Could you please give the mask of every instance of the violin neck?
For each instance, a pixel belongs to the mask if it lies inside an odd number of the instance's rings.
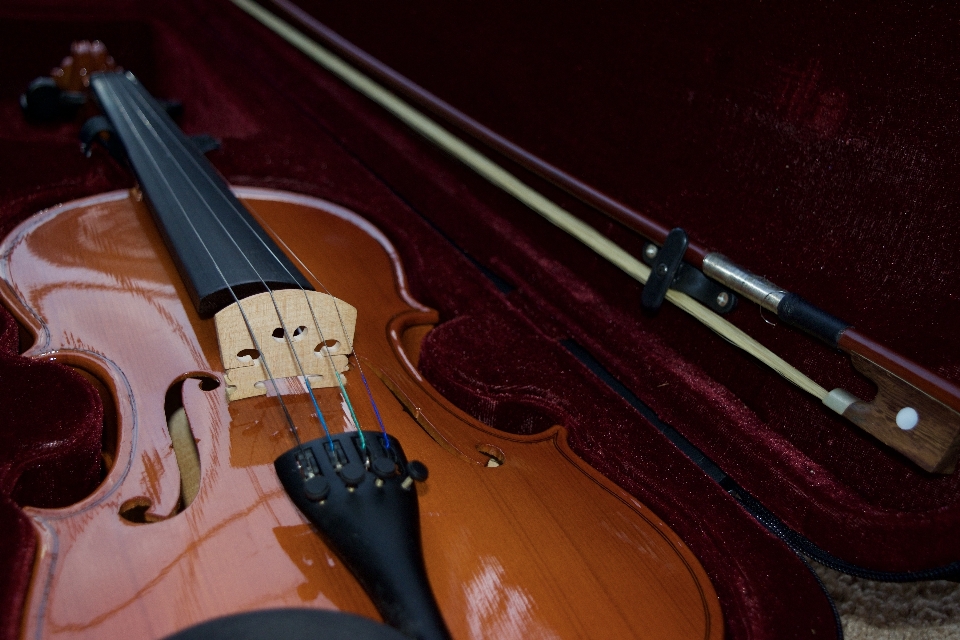
[[[206,318],[239,299],[270,289],[301,288],[312,290],[311,285],[235,197],[224,180],[157,102],[128,71],[94,74],[90,84],[96,98],[124,150],[144,197],[200,316]]]

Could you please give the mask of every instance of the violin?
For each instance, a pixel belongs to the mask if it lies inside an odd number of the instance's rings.
[[[284,191],[230,187],[132,74],[110,68],[84,76],[103,116],[92,138],[109,139],[136,176],[137,187],[66,203],[38,213],[13,230],[0,247],[0,300],[37,339],[25,356],[55,360],[87,373],[102,387],[106,412],[105,478],[92,494],[66,509],[25,508],[40,540],[21,627],[23,638],[232,637],[240,629],[258,639],[291,632],[325,638],[722,638],[724,624],[715,591],[693,553],[654,513],[575,456],[560,425],[530,437],[496,432],[452,406],[416,371],[420,340],[437,321],[437,314],[411,297],[397,253],[385,236],[359,215],[333,203]]]

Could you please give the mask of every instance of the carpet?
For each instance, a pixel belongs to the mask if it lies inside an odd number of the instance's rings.
[[[909,583],[890,583],[870,581],[843,574],[818,564],[811,563],[835,601],[841,618],[846,640],[943,640],[960,638],[960,584],[943,580]]]

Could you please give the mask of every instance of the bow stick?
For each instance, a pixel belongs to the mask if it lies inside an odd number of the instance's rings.
[[[858,332],[849,324],[739,266],[722,255],[684,240],[683,259],[707,276],[777,315],[781,320],[850,355],[853,366],[878,386],[876,397],[869,403],[840,388],[828,391],[703,304],[675,289],[667,289],[664,298],[694,317],[727,340],[747,352],[831,409],[899,452],[925,470],[936,473],[953,473],[960,444],[960,388]],[[333,74],[402,120],[406,125],[645,285],[651,277],[650,268],[581,220],[574,217],[396,95],[400,93],[497,152],[557,186],[588,205],[663,247],[671,230],[575,178],[502,137],[367,54],[287,0],[272,0],[316,38],[311,38],[251,0],[232,0],[235,4]],[[316,41],[335,49],[339,56]]]

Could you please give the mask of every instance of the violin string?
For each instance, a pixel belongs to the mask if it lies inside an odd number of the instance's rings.
[[[302,260],[297,253],[290,248],[280,235],[276,234],[267,222],[251,211],[259,224],[272,234],[288,253],[294,258],[310,277],[314,279],[320,286],[334,301],[334,306],[344,336],[349,338],[345,328],[345,324],[335,297],[330,292],[325,285]],[[384,423],[362,367],[359,354],[353,344],[348,344],[348,354],[352,352],[362,381],[380,428],[384,436],[384,447],[389,449],[389,441]]]
[[[317,277],[276,233],[258,216],[251,211],[250,214],[273,235],[332,299],[343,335],[348,344],[348,353],[353,352],[359,373],[380,428],[384,436],[385,447],[389,449],[389,441],[386,437],[386,430],[382,418],[359,360],[359,356],[349,338],[337,300],[321,280]],[[340,392],[357,427],[361,448],[367,449],[364,435],[359,420],[339,372],[334,363],[332,355],[328,347],[324,346],[322,350],[328,359],[338,385]],[[237,208],[233,201],[229,200],[221,191],[217,190],[239,221],[252,231],[262,246],[295,283],[297,279],[274,251],[255,231],[250,223]],[[303,286],[296,283],[303,294],[322,344],[325,345],[326,341],[313,305]],[[194,157],[187,152],[187,158],[199,170],[199,165]],[[199,171],[212,185],[216,186],[211,177],[205,172]],[[218,222],[226,234],[230,233],[218,218]],[[176,137],[170,136],[182,147],[182,143]],[[164,121],[159,122],[169,131],[169,127]],[[207,205],[212,215],[213,210]]]
[[[303,294],[319,337],[321,346],[321,352],[325,354],[333,372],[341,395],[348,409],[353,422],[357,427],[361,448],[367,450],[366,440],[359,420],[339,371],[334,362],[333,357],[319,322],[316,311],[305,288],[297,282],[300,290]],[[307,268],[308,273],[330,297],[338,317],[342,334],[347,345],[347,359],[354,349],[342,318],[336,296],[332,295],[322,281]],[[283,246],[300,264],[306,268],[302,261],[262,218],[252,211],[248,210],[258,223],[280,242]],[[292,280],[296,281],[295,277],[275,253],[273,249],[257,235],[258,239],[265,250],[269,252],[279,265]],[[249,222],[225,196],[224,199],[234,212],[238,219],[252,231],[253,229]],[[386,432],[375,401],[370,395],[370,399],[374,412],[385,436]],[[366,381],[355,353],[355,357],[363,383],[367,386]]]
[[[329,361],[337,382],[341,395],[345,402],[358,432],[362,449],[367,450],[365,438],[360,423],[348,394],[341,376],[334,363],[330,349],[327,345],[315,311],[305,289],[301,286],[301,290],[307,303],[309,309],[315,326],[317,330],[322,344],[321,351],[325,353]],[[345,341],[349,342],[347,339],[346,329],[341,321],[341,328]],[[339,311],[336,300],[333,296],[329,296],[333,299],[334,306],[339,317]],[[347,357],[349,362],[349,354]]]
[[[237,250],[240,256],[254,273],[269,295],[278,319],[286,342],[291,352],[302,377],[322,428],[327,438],[330,451],[334,451],[334,444],[329,429],[292,340],[292,335],[287,328],[272,289],[268,286],[259,272],[242,250],[236,240],[215,213],[213,208],[179,163],[173,163],[177,169]],[[156,129],[153,122],[148,119],[144,110],[153,108],[138,89],[124,83],[123,90],[133,97],[134,101],[140,103],[143,107],[136,105],[137,114],[147,130],[151,132],[160,146],[170,152],[170,148]],[[188,151],[162,119],[156,119],[167,131],[168,136],[176,142],[189,159],[193,160]],[[278,398],[282,398],[273,375],[268,373],[273,382],[274,390]],[[221,275],[234,298],[236,297],[221,271]],[[257,346],[262,362],[265,355]],[[286,404],[280,399],[286,413]],[[248,331],[252,332],[252,328],[248,323]],[[251,332],[251,337],[256,345],[256,341]],[[299,434],[296,440],[300,446]],[[199,171],[202,175],[206,175],[204,171]],[[195,168],[200,169],[194,161]],[[215,260],[211,257],[211,261],[215,264]],[[238,307],[242,307],[238,300]]]
[[[290,412],[283,399],[276,381],[271,371],[264,353],[260,346],[250,321],[238,297],[215,259],[206,243],[188,215],[183,204],[161,170],[157,161],[150,149],[137,129],[132,118],[121,100],[116,86],[108,83],[107,88],[116,95],[118,109],[122,117],[126,120],[138,142],[144,150],[149,160],[154,167],[158,176],[162,179],[172,195],[183,218],[191,229],[219,275],[237,305],[255,347],[260,354],[262,363],[269,381],[272,385],[288,425],[298,447],[303,447],[298,430]],[[137,107],[138,115],[143,122],[143,112]],[[146,122],[147,127],[158,137],[155,130]]]
[[[213,218],[234,245],[240,255],[255,274],[269,294],[286,341],[302,377],[305,389],[313,404],[319,421],[328,440],[329,449],[333,452],[334,446],[331,434],[299,355],[292,341],[292,334],[288,329],[273,292],[257,269],[243,252],[239,245],[211,205],[197,187],[186,175],[179,163],[177,166]],[[214,182],[209,174],[203,170],[190,152],[176,136],[164,120],[160,119],[156,121],[165,129],[170,138],[177,144],[188,160],[194,167],[213,187],[240,220],[253,230],[231,200],[218,188],[219,184]],[[353,416],[354,423],[359,425],[359,421],[354,413],[331,355],[325,348],[330,364]],[[255,231],[253,234],[269,252],[273,258],[292,280],[296,281],[295,277]],[[309,298],[302,286],[297,283],[303,293],[314,320],[314,324],[323,344],[326,342]],[[136,100],[148,107],[150,106],[144,97],[131,88]],[[360,438],[361,450],[367,450],[366,443],[362,431],[358,430]],[[155,130],[151,128],[160,143],[165,144]]]
[[[307,273],[310,277],[317,281],[320,286],[334,301],[334,307],[344,336],[348,338],[343,319],[336,299],[330,292],[325,285],[287,244],[278,234],[272,233],[272,229],[267,222],[255,215],[258,222],[268,230],[293,257]],[[385,447],[389,448],[389,441],[386,437],[386,430],[381,416],[361,364],[360,355],[356,350],[354,344],[350,343],[348,347],[348,353],[352,352],[362,381],[381,430],[384,436]]]
[[[207,254],[237,305],[255,347],[262,357],[262,352],[248,317],[233,289],[230,285],[206,244],[188,216],[182,203],[163,175],[156,160],[146,144],[134,126],[133,122],[122,103],[118,100],[118,108],[123,116],[130,126],[133,133],[146,152],[158,175],[164,180],[178,207],[184,219],[192,229],[202,247]],[[281,399],[281,406],[289,427],[298,445],[301,446],[299,435],[289,410]],[[270,371],[268,364],[264,358],[263,363],[269,380],[273,385],[275,393],[280,397],[276,382]],[[119,99],[119,94],[113,86],[108,87]]]

